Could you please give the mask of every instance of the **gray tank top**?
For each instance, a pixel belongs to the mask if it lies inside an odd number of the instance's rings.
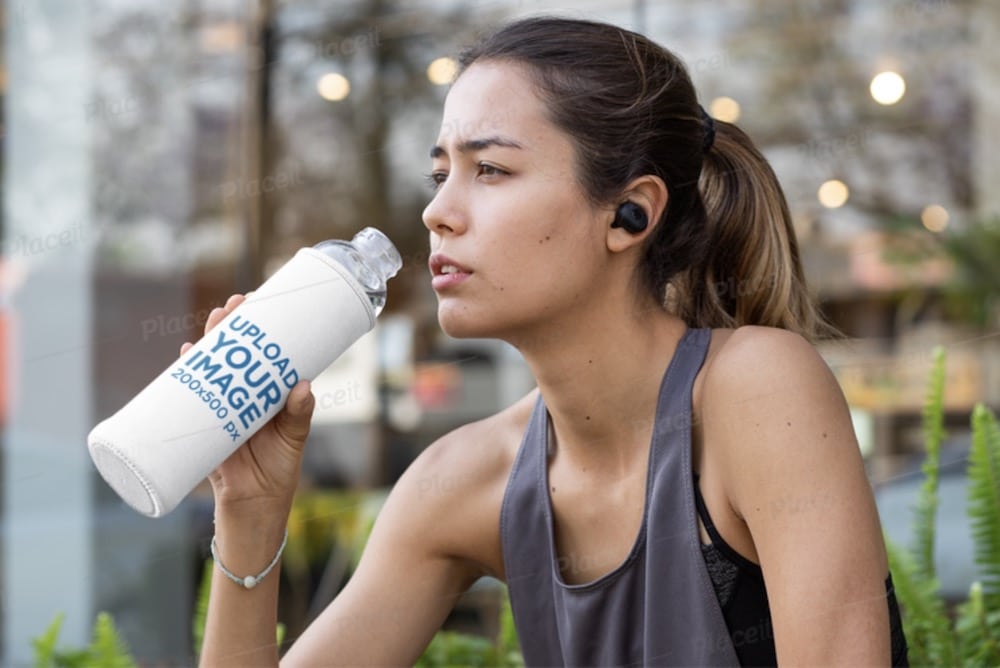
[[[689,329],[682,338],[661,384],[649,458],[645,505],[642,524],[629,555],[617,568],[589,584],[569,585],[562,580],[557,563],[547,476],[549,417],[542,398],[538,398],[508,482],[501,510],[501,539],[508,590],[524,658],[528,666],[738,666],[737,656],[704,561],[697,522],[691,459],[691,409],[693,381],[705,358],[711,334],[709,329]]]

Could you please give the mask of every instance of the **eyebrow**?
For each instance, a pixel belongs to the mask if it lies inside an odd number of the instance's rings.
[[[524,148],[521,144],[512,139],[500,136],[492,136],[483,138],[471,139],[460,142],[457,146],[457,150],[461,153],[469,153],[481,151],[491,146],[496,146],[519,149]],[[447,151],[439,145],[436,145],[430,149],[430,156],[432,159],[447,155]]]

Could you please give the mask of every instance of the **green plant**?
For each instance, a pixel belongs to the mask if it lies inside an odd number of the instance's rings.
[[[432,668],[458,666],[487,666],[501,668],[516,668],[525,666],[520,650],[507,591],[505,587],[502,592],[499,633],[494,643],[483,637],[449,631],[439,631],[415,665],[421,668]]]
[[[909,647],[909,661],[913,666],[1000,666],[1000,431],[994,414],[983,405],[976,405],[971,418],[972,438],[968,468],[968,494],[967,513],[971,523],[975,564],[982,579],[971,586],[968,599],[951,609],[942,598],[933,557],[940,463],[940,447],[944,437],[943,399],[945,354],[939,347],[934,353],[932,372],[923,414],[924,439],[927,452],[923,466],[925,478],[920,490],[914,513],[915,542],[908,551],[887,540],[889,562],[902,612],[904,629]]]
[[[214,564],[211,559],[206,559],[204,564],[195,602],[195,607],[192,619],[192,641],[194,653],[196,657],[200,655],[204,637],[204,631],[207,618]]]
[[[57,649],[56,646],[64,615],[60,613],[54,619],[44,633],[33,640],[35,656],[34,668],[135,668],[137,664],[115,626],[110,614],[102,612],[96,617],[91,644],[85,649]],[[214,564],[209,558],[204,565],[196,599],[192,622],[192,634],[195,656],[200,655],[204,635]],[[279,622],[276,629],[276,636],[279,646],[284,640],[285,626]]]
[[[959,226],[952,225],[937,234],[924,229],[920,221],[910,214],[885,218],[882,225],[891,236],[884,252],[884,258],[898,267],[913,282],[906,292],[909,299],[924,303],[939,296],[943,299],[944,311],[948,319],[988,330],[996,325],[1000,303],[1000,267],[995,260],[1000,252],[1000,217],[971,219]],[[952,266],[947,278],[937,291],[927,291],[923,281],[927,266],[943,262]]]
[[[58,637],[64,617],[61,613],[56,616],[44,633],[33,641],[35,653],[34,668],[134,668],[138,665],[132,657],[126,644],[118,632],[110,615],[104,611],[97,615],[93,629],[91,642],[86,648],[66,650],[57,648]]]

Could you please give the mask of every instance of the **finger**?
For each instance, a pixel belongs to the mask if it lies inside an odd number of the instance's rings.
[[[186,342],[181,345],[180,350],[180,355],[183,356],[194,344],[190,342]]]
[[[223,307],[216,307],[210,313],[205,324],[205,333],[207,333],[231,313],[241,304],[245,301],[245,297],[241,294],[233,294],[228,298]]]
[[[240,294],[234,294],[229,297],[224,306],[224,307],[227,312],[231,312],[241,304],[245,299],[244,295]]]
[[[285,406],[275,417],[274,425],[277,432],[287,442],[291,444],[302,445],[309,434],[311,418],[315,405],[315,400],[308,381],[302,380],[290,392]]]
[[[296,415],[310,418],[315,405],[315,398],[311,391],[311,383],[306,380],[300,380],[290,392],[288,400],[288,409]]]
[[[223,307],[214,307],[206,320],[204,331],[206,334],[225,318],[227,313]]]

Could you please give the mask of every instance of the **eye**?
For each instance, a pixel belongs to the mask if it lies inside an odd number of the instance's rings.
[[[482,162],[477,164],[478,169],[477,176],[489,177],[493,177],[505,175],[509,175],[509,172],[506,171],[488,163]]]
[[[447,174],[441,171],[435,171],[424,175],[427,186],[433,191],[435,191],[443,184],[447,177]]]

